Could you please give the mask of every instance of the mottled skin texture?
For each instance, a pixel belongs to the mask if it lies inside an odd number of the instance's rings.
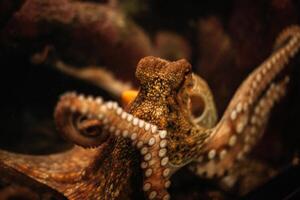
[[[135,74],[140,81],[141,85],[140,91],[137,97],[129,107],[129,112],[133,114],[134,116],[156,125],[157,125],[159,129],[165,129],[172,134],[168,135],[168,152],[171,164],[176,165],[182,165],[192,158],[191,152],[195,152],[193,149],[200,140],[195,138],[204,138],[208,135],[204,131],[194,131],[193,126],[194,126],[190,117],[191,113],[188,108],[189,102],[188,89],[192,89],[193,84],[190,64],[184,60],[180,60],[176,62],[168,62],[168,61],[152,57],[147,57],[149,58],[141,60]],[[215,115],[215,113],[211,113],[211,115]]]
[[[7,152],[0,152],[0,159],[2,164],[15,169],[59,191],[70,199],[124,199],[133,198],[142,188],[147,199],[162,199],[166,200],[170,198],[167,189],[170,185],[170,176],[183,166],[190,164],[190,168],[199,176],[207,178],[217,178],[230,189],[234,182],[230,176],[243,176],[248,172],[261,168],[257,164],[247,165],[252,170],[242,170],[248,167],[243,160],[261,137],[273,106],[285,93],[289,78],[283,73],[291,58],[295,56],[300,46],[300,28],[296,25],[285,30],[277,39],[273,54],[254,71],[248,77],[241,85],[232,99],[226,111],[220,121],[216,123],[217,116],[211,92],[206,83],[199,77],[192,73],[190,64],[184,60],[170,62],[159,58],[151,57],[142,58],[137,67],[136,76],[141,85],[138,95],[133,102],[123,109],[113,102],[103,102],[101,98],[87,97],[73,93],[63,95],[57,105],[55,112],[55,120],[58,128],[63,135],[76,144],[87,148],[98,147],[93,149],[83,149],[77,146],[65,153],[47,156],[32,156],[18,155]],[[200,117],[194,117],[193,109],[194,105],[192,99],[201,99],[204,109]],[[141,172],[137,166],[140,165],[143,173],[143,183],[141,183]],[[136,151],[140,150],[140,156]]]

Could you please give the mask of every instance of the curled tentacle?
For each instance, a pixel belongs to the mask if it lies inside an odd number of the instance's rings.
[[[223,175],[226,169],[230,169],[236,160],[241,160],[246,154],[250,152],[257,140],[261,137],[268,119],[269,113],[274,105],[285,93],[289,79],[288,77],[282,78],[279,76],[288,64],[289,59],[293,57],[298,52],[300,45],[300,29],[294,27],[288,29],[281,34],[276,44],[279,48],[264,62],[255,70],[248,77],[241,85],[234,96],[221,120],[218,124],[212,131],[209,137],[203,145],[202,150],[199,154],[199,158],[200,164],[193,169],[200,175],[207,173],[208,177],[212,177],[216,175]]]
[[[102,130],[103,129],[102,124],[100,120],[96,118],[88,118],[86,114],[95,114],[100,113],[103,106],[103,102],[101,98],[97,98],[95,99],[91,97],[86,98],[81,95],[78,96],[74,93],[68,93],[63,95],[60,100],[56,107],[55,114],[55,118],[56,124],[58,128],[65,138],[69,139],[76,144],[85,147],[95,147],[103,143],[109,137],[108,133]]]
[[[169,164],[169,160],[167,152],[167,130],[158,130],[157,126],[144,121],[126,112],[114,102],[101,103],[102,101],[90,97],[86,97],[72,93],[68,93],[62,97],[56,108],[55,116],[57,125],[65,136],[75,143],[85,147],[89,147],[101,144],[102,141],[110,136],[127,138],[131,140],[133,146],[140,150],[143,160],[141,163],[141,167],[144,171],[144,182],[143,189],[149,199],[169,199],[169,195],[167,189],[170,185],[169,177],[174,170]],[[80,129],[81,126],[85,131],[85,124],[78,125],[74,124],[74,119],[77,119],[76,115],[87,118],[89,123],[86,124],[89,128],[94,125],[101,127],[101,131],[95,132],[95,134],[84,134]],[[92,122],[88,120],[93,120]]]

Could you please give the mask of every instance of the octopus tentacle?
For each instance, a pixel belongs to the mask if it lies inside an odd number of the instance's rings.
[[[131,140],[133,146],[140,150],[143,160],[141,163],[141,167],[144,172],[144,182],[143,189],[149,199],[162,199],[166,200],[170,198],[167,189],[170,185],[169,175],[176,170],[169,165],[169,159],[167,155],[167,130],[158,130],[157,126],[144,121],[126,112],[114,102],[101,103],[91,97],[86,97],[72,93],[63,95],[57,106],[55,114],[57,126],[59,127],[63,134],[77,144],[87,147],[93,147],[93,145],[102,143],[104,138],[108,138],[108,136],[113,136],[127,138]],[[95,141],[88,136],[84,135],[79,131],[74,131],[73,125],[71,120],[64,120],[72,117],[75,114],[83,115],[90,119],[98,119],[102,127],[102,131],[95,136]]]
[[[249,123],[245,128],[244,132],[234,133],[226,138],[227,143],[220,147],[217,146],[218,140],[225,139],[225,135],[220,138],[215,135],[215,144],[211,144],[210,149],[204,158],[202,155],[201,159],[195,166],[195,164],[190,167],[197,175],[201,176],[205,176],[208,178],[219,177],[224,175],[226,171],[230,171],[231,167],[236,163],[234,162],[244,159],[245,155],[248,153],[261,137],[269,117],[270,112],[275,103],[279,101],[284,95],[289,81],[289,77],[285,77],[284,79],[277,83],[273,83],[255,105],[254,112],[251,118],[245,120],[249,121]],[[232,130],[227,129],[228,132]]]
[[[67,196],[69,196],[69,191],[77,185],[81,180],[85,169],[90,165],[97,155],[98,149],[88,149],[88,150],[77,147],[74,148],[66,152],[45,156],[30,155],[18,154],[4,151],[0,150],[0,163],[6,166],[14,169],[22,173],[27,175],[32,178],[53,188],[60,192],[64,193]]]
[[[60,132],[66,138],[78,145],[85,147],[95,147],[103,143],[109,136],[105,131],[101,131],[102,124],[101,121],[96,118],[82,121],[85,119],[85,115],[94,113],[95,116],[99,112],[102,112],[98,110],[104,109],[103,102],[101,96],[95,99],[91,97],[86,98],[82,95],[77,95],[73,91],[62,96],[56,107],[54,115],[55,119],[56,125]],[[91,127],[94,131],[90,131]]]
[[[261,136],[270,111],[273,106],[275,101],[278,101],[285,92],[289,78],[287,77],[276,83],[276,79],[286,66],[290,58],[294,56],[299,49],[300,45],[300,28],[290,28],[279,37],[278,43],[285,42],[285,44],[277,50],[253,72],[249,76],[242,84],[235,94],[226,111],[223,117],[216,127],[212,131],[210,136],[203,145],[202,153],[200,152],[199,157],[203,158],[203,152],[208,153],[204,156],[206,161],[204,168],[200,163],[199,167],[194,167],[194,170],[198,170],[198,174],[208,173],[210,177],[217,174],[222,175],[224,171],[232,166],[236,160],[240,160],[244,155],[250,151],[255,143]]]
[[[296,25],[293,25],[283,30],[281,34],[277,37],[273,48],[275,52],[278,48],[279,48],[286,44],[289,40],[290,38],[296,36],[294,35],[300,32],[300,27]]]

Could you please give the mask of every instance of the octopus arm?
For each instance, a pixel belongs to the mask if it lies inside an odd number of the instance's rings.
[[[98,149],[85,149],[78,147],[74,147],[74,148],[65,152],[46,156],[30,155],[26,155],[13,153],[1,150],[0,153],[0,163],[2,169],[6,168],[15,170],[20,173],[25,174],[31,178],[49,186],[54,189],[63,193],[66,193],[66,190],[73,187],[82,177],[84,171],[91,163],[97,153]]]
[[[202,153],[198,159],[199,162],[193,168],[197,174],[203,176],[204,173],[207,177],[223,176],[228,169],[231,169],[236,162],[243,159],[247,153],[249,153],[261,137],[263,133],[271,111],[275,103],[279,101],[285,94],[289,80],[289,76],[284,73],[284,69],[288,66],[289,60],[295,56],[299,49],[300,45],[300,27],[293,26],[283,31],[279,36],[276,42],[274,50],[271,56],[264,61],[260,66],[249,75],[239,88],[232,99],[221,120],[215,128],[211,129],[211,134],[206,140],[203,145]]]
[[[56,108],[55,114],[55,118],[57,126],[65,137],[77,144],[86,147],[94,147],[103,143],[111,138],[123,141],[124,139],[136,149],[139,150],[142,158],[141,167],[143,171],[144,179],[143,189],[146,196],[150,199],[168,199],[169,197],[167,190],[170,184],[169,178],[174,169],[169,164],[169,160],[167,152],[167,130],[159,130],[156,125],[149,123],[125,111],[114,102],[103,102],[99,97],[95,98],[88,96],[78,95],[74,93],[68,93],[63,95]],[[90,130],[91,126],[101,128],[93,133]],[[78,122],[78,116],[85,119]]]

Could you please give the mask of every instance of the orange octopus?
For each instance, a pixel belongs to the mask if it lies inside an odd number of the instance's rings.
[[[115,102],[104,102],[102,98],[80,95],[73,92],[64,94],[60,99],[55,110],[55,121],[59,130],[63,136],[78,145],[66,152],[54,155],[44,156],[38,156],[20,155],[4,151],[0,151],[0,163],[5,166],[16,170],[62,193],[69,199],[127,199],[131,197],[133,191],[129,185],[143,189],[146,199],[156,199],[167,200],[171,198],[168,189],[171,185],[170,178],[177,170],[187,165],[197,175],[222,180],[235,172],[236,168],[253,148],[262,135],[273,105],[284,96],[289,80],[289,75],[282,76],[283,72],[290,60],[298,53],[300,46],[300,26],[291,26],[282,32],[276,41],[274,47],[274,52],[255,70],[248,77],[237,90],[221,120],[217,123],[217,115],[212,94],[205,81],[192,72],[190,63],[183,59],[173,62],[150,56],[142,59],[138,64],[136,71],[136,76],[140,83],[140,88],[136,97],[123,108]],[[201,116],[197,117],[193,114],[193,108],[192,99],[201,99],[203,110]],[[138,177],[142,174],[143,179],[132,180],[132,177]],[[135,170],[139,164],[141,171]]]

